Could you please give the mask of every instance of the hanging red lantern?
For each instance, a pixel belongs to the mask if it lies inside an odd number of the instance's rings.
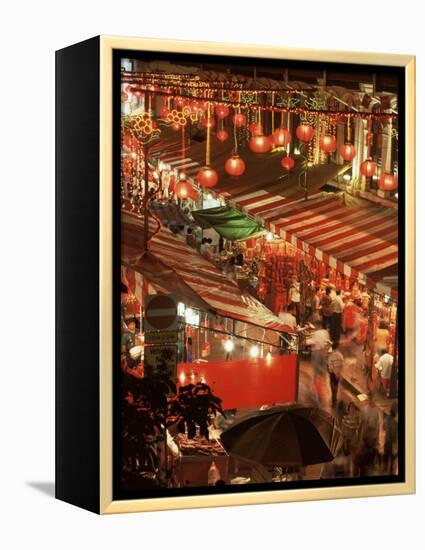
[[[252,135],[253,136],[263,135],[263,127],[261,123],[259,122],[252,122],[249,126],[248,128],[250,132]]]
[[[227,140],[229,136],[228,132],[224,129],[222,129],[217,131],[216,136],[219,141],[223,142]]]
[[[274,132],[272,136],[274,146],[279,147],[285,147],[291,142],[292,138],[290,131],[286,128],[279,128],[274,131]]]
[[[309,142],[313,139],[314,135],[314,128],[308,124],[300,124],[296,129],[296,135],[299,140],[303,142]]]
[[[398,185],[397,177],[393,174],[387,173],[382,173],[378,181],[378,185],[381,190],[386,191],[393,191],[397,189]]]
[[[218,119],[222,120],[228,116],[230,112],[229,108],[225,105],[217,105],[215,109],[215,112],[218,118]]]
[[[216,124],[216,122],[214,118],[210,117],[203,119],[202,123],[205,128],[214,128]]]
[[[217,184],[218,180],[218,175],[216,171],[212,167],[207,165],[207,166],[202,167],[197,176],[197,181],[202,187],[207,188],[213,187]]]
[[[225,170],[229,175],[234,176],[241,176],[245,171],[246,167],[245,163],[242,158],[237,155],[233,155],[228,159],[226,160],[225,165]]]
[[[377,170],[377,166],[375,162],[371,159],[369,158],[364,161],[360,164],[360,168],[361,174],[367,178],[371,178],[375,174]]]
[[[260,135],[256,135],[252,137],[249,141],[249,146],[251,150],[256,153],[267,153],[270,149],[272,145],[269,136]]]
[[[337,145],[335,136],[330,134],[323,134],[320,136],[319,143],[319,148],[324,152],[328,154],[328,153],[332,153],[336,151]]]
[[[356,149],[354,145],[350,143],[346,143],[340,147],[340,154],[344,161],[352,161],[356,155]]]
[[[245,115],[241,113],[236,113],[233,117],[233,122],[236,127],[242,127],[246,125],[247,120]]]
[[[295,164],[295,160],[290,156],[286,156],[281,159],[281,166],[287,170],[290,171],[294,168]]]
[[[180,124],[178,123],[174,123],[171,125],[171,129],[175,132],[178,132],[181,128]]]

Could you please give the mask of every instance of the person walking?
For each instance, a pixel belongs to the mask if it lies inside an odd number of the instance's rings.
[[[398,451],[398,424],[396,416],[397,416],[397,405],[393,403],[390,410],[390,414],[384,416],[384,428],[385,432],[384,449],[383,461],[385,473],[391,475],[395,473],[395,467]]]
[[[388,352],[386,348],[382,348],[380,352],[380,356],[375,366],[380,377],[381,382],[384,392],[388,398],[389,396],[390,383],[394,359],[392,355]]]
[[[295,309],[296,321],[298,326],[300,323],[300,301],[301,297],[300,290],[300,284],[298,281],[296,276],[292,277],[292,282],[289,288],[288,296],[289,300],[289,304],[291,309]]]
[[[312,379],[312,388],[317,401],[323,400],[323,393],[324,379],[326,375],[328,350],[331,343],[329,333],[326,329],[322,328],[321,322],[317,321],[315,325],[316,329],[307,340],[307,344],[311,346]]]
[[[340,338],[342,329],[342,316],[344,308],[344,304],[341,295],[341,289],[337,289],[336,294],[331,303],[332,314],[331,321],[331,337],[333,342],[339,343]]]
[[[337,399],[338,389],[341,378],[344,365],[344,357],[340,351],[338,351],[339,344],[336,342],[332,342],[332,351],[329,355],[327,361],[328,370],[330,377],[330,381],[332,400],[332,406],[335,408],[337,404]]]
[[[325,290],[325,293],[322,295],[320,304],[322,313],[323,327],[325,329],[331,329],[331,320],[333,311],[332,306],[331,287],[327,286]]]
[[[378,445],[380,424],[380,419],[379,410],[375,402],[372,392],[369,390],[368,397],[368,402],[361,412],[360,418],[361,420],[361,426],[360,430],[361,434],[361,440],[366,447],[377,449]]]

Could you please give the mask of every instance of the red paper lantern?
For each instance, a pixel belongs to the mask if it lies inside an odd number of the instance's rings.
[[[199,172],[198,171],[197,180],[202,187],[207,188],[214,187],[218,181],[218,175],[216,171],[210,166],[203,166]]]
[[[319,143],[319,147],[323,152],[328,153],[332,153],[336,151],[337,145],[335,136],[334,136],[330,134],[323,134],[320,136]]]
[[[246,125],[247,120],[245,115],[241,113],[238,113],[233,116],[233,122],[236,127],[242,127]]]
[[[382,173],[378,181],[378,185],[381,190],[388,191],[393,191],[397,189],[398,185],[397,177],[393,174],[387,173]]]
[[[314,135],[314,128],[308,124],[300,124],[296,129],[296,135],[299,140],[305,142],[309,142],[313,139]]]
[[[371,159],[367,159],[361,163],[360,168],[361,174],[367,178],[371,178],[375,174],[377,170],[377,166],[375,162]]]
[[[171,126],[171,127],[174,132],[178,132],[181,128],[181,127],[179,123],[173,123]]]
[[[281,166],[287,170],[289,171],[293,169],[295,165],[295,160],[290,156],[286,156],[281,159]]]
[[[227,140],[229,136],[228,132],[226,130],[222,129],[218,131],[217,130],[216,136],[219,141],[223,142]]]
[[[262,135],[256,135],[252,137],[249,141],[249,146],[252,151],[256,153],[267,153],[270,149],[272,144],[271,143],[270,138],[261,134]]]
[[[274,132],[272,136],[273,142],[274,145],[278,147],[285,147],[291,142],[292,138],[290,131],[286,128],[279,128],[274,131]]]
[[[346,143],[340,147],[340,154],[344,161],[352,161],[356,155],[356,149],[354,145],[350,143]]]
[[[225,105],[217,105],[215,109],[215,112],[219,120],[220,119],[221,120],[225,118],[229,115],[230,111],[228,107]]]
[[[234,176],[241,176],[245,171],[246,167],[245,163],[242,158],[237,155],[233,155],[228,159],[226,160],[225,165],[225,170],[229,175]]]
[[[210,117],[208,118],[204,118],[202,122],[203,126],[206,128],[214,128],[216,124],[216,122],[214,118]]]
[[[248,128],[250,132],[252,135],[253,136],[263,135],[263,127],[261,123],[257,122],[252,122],[249,126]]]

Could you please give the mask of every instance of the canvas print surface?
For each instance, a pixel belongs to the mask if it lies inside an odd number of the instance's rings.
[[[119,55],[115,78],[115,196],[118,231],[117,291],[114,389],[115,393],[114,492],[122,497],[313,487],[398,481],[404,476],[401,392],[404,372],[401,331],[403,299],[400,281],[403,275],[402,230],[398,215],[404,200],[402,174],[403,125],[400,104],[402,73],[392,68],[224,58],[135,53]]]

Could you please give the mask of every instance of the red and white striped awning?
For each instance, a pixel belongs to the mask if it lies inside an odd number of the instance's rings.
[[[374,274],[398,264],[398,234],[397,213],[396,209],[373,205],[361,207],[346,205],[341,195],[332,193],[318,193],[307,201],[302,200],[295,203],[280,205],[270,205],[267,211],[261,214],[261,219],[268,230],[278,235],[298,248],[324,262],[347,276],[358,278],[360,282],[375,287]],[[250,213],[258,212],[263,198],[259,196],[257,201],[243,207]],[[389,287],[387,293],[392,294]],[[239,205],[243,206],[243,200]]]
[[[149,253],[159,259],[158,269],[160,269],[160,264],[164,264],[176,274],[205,302],[218,314],[236,319],[263,327],[289,333],[294,332],[281,323],[280,319],[261,303],[249,294],[243,293],[235,281],[229,279],[212,263],[187,244],[184,238],[171,232],[166,228],[162,227],[149,241]],[[143,273],[143,259],[140,247],[141,240],[140,235],[143,231],[143,218],[123,210],[121,220],[123,231],[122,255],[126,264]],[[158,228],[153,220],[149,220],[150,235]],[[169,288],[170,292],[175,289]]]

